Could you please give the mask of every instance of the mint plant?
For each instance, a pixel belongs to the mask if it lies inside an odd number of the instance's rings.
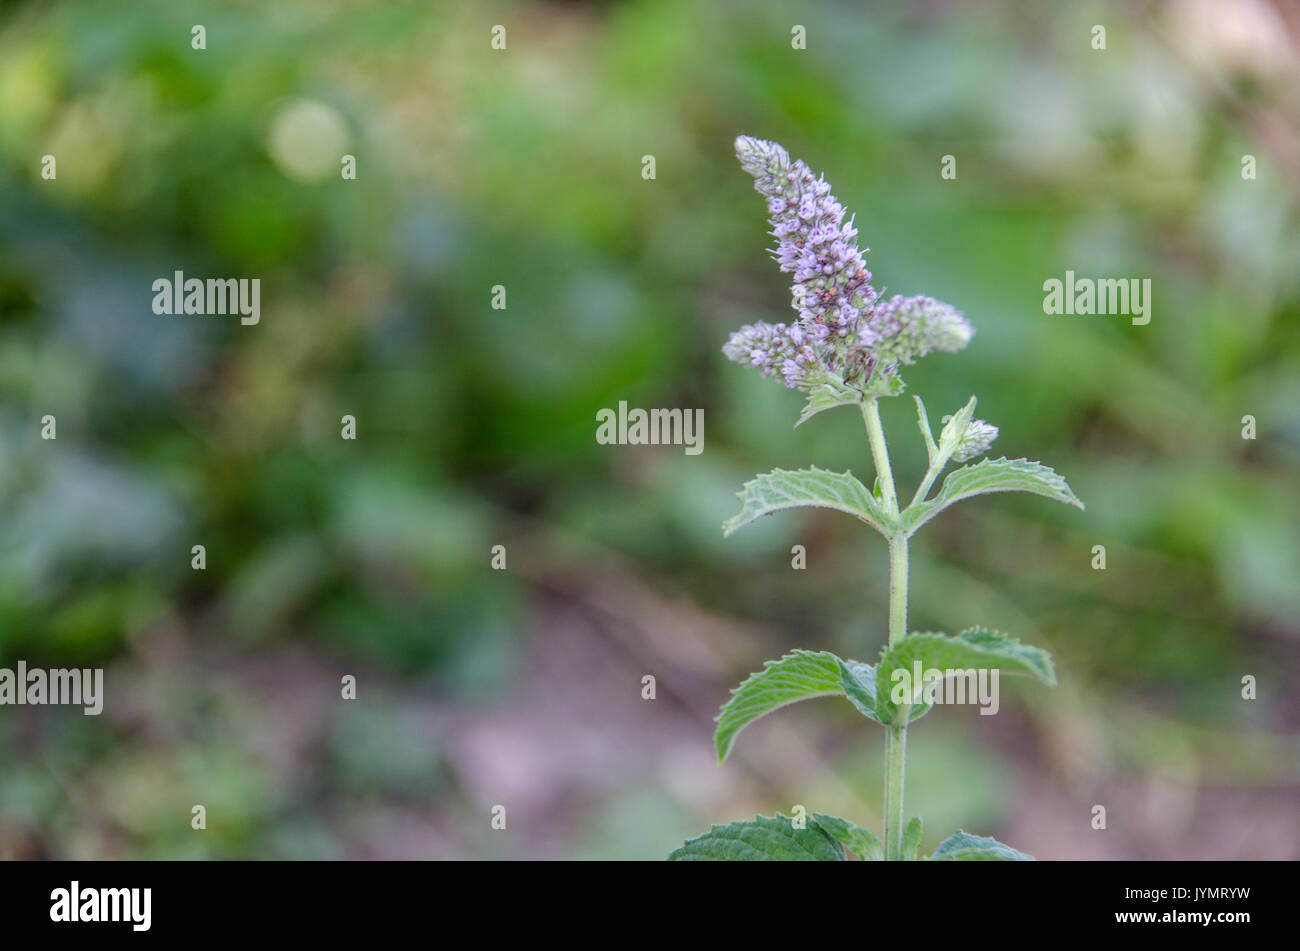
[[[986,454],[999,431],[975,416],[976,397],[951,416],[935,439],[923,402],[915,396],[919,428],[929,467],[906,507],[899,503],[877,401],[903,393],[900,370],[935,351],[958,352],[972,339],[972,325],[952,306],[924,296],[879,298],[856,240],[857,231],[825,181],[776,143],[743,136],[735,141],[737,157],[767,202],[779,269],[792,274],[792,305],[799,317],[789,323],[746,325],[733,334],[722,350],[729,359],[755,368],[806,394],[807,402],[796,426],[831,407],[856,406],[862,414],[875,471],[872,489],[852,475],[815,468],[773,471],[747,482],[739,494],[743,509],[723,526],[726,535],[777,511],[806,506],[829,508],[854,516],[884,536],[890,552],[888,639],[875,664],[843,659],[832,653],[794,650],[741,683],[718,715],[714,742],[721,763],[744,727],[777,708],[814,697],[840,696],[886,732],[886,766],[883,837],[848,820],[827,815],[762,817],[717,826],[671,853],[673,860],[844,860],[847,849],[863,860],[916,860],[923,828],[917,817],[903,826],[907,728],[929,712],[935,701],[935,682],[908,676],[914,670],[953,672],[984,669],[1026,674],[1054,686],[1055,671],[1049,653],[984,627],[972,627],[954,636],[932,632],[907,634],[909,539],[927,522],[958,501],[982,494],[1011,491],[1032,493],[1084,508],[1062,477],[1049,467],[1023,459],[986,459],[951,470],[935,492],[934,485],[951,463],[966,463]],[[935,860],[1026,860],[1032,857],[996,840],[956,831],[927,858]]]

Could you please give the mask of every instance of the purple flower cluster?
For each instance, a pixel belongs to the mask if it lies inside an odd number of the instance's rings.
[[[742,136],[736,140],[736,151],[743,168],[755,178],[755,190],[767,197],[771,233],[779,242],[773,254],[782,271],[793,274],[792,301],[805,331],[820,345],[835,337],[844,341],[856,334],[862,320],[869,317],[877,295],[869,283],[871,277],[856,241],[858,233],[852,222],[844,223],[845,209],[831,193],[831,186],[821,177],[815,178],[803,160],[791,161],[787,151],[777,144]]]
[[[971,327],[953,308],[929,298],[895,298],[886,305],[879,304],[852,221],[844,222],[845,209],[831,193],[830,185],[778,144],[742,135],[734,143],[741,166],[755,179],[755,189],[767,198],[771,233],[778,243],[772,254],[782,271],[793,274],[792,303],[799,320],[788,324],[753,323],[733,334],[723,349],[729,360],[757,367],[767,376],[780,375],[788,387],[807,390],[823,382],[844,383],[864,391],[877,367],[892,375],[899,364],[910,363],[934,349],[957,350],[971,337]],[[886,307],[885,320],[880,320],[880,307]]]
[[[973,334],[973,329],[967,320],[950,305],[923,295],[908,297],[897,295],[877,306],[873,323],[862,333],[862,343],[873,350],[883,365],[910,365],[934,350],[957,352],[966,346]]]
[[[732,335],[723,348],[724,354],[732,361],[757,367],[766,376],[781,375],[788,387],[805,388],[819,381],[818,374],[823,371],[814,348],[800,325],[758,323],[745,326]]]

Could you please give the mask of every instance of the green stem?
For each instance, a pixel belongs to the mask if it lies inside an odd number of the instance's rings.
[[[884,841],[886,860],[902,860],[902,847],[907,727],[905,723],[889,727],[887,737]],[[892,647],[907,634],[908,542],[906,536],[896,536],[890,540],[890,578],[889,643]]]
[[[907,536],[899,534],[890,540],[890,586],[889,617],[889,645],[894,646],[906,636],[909,553]]]
[[[944,465],[935,466],[932,462],[926,474],[913,497],[911,504],[915,505],[924,500],[939,473],[942,469]]]
[[[884,836],[885,860],[896,861],[902,859],[902,826],[906,748],[906,727],[887,727],[885,821]]]
[[[861,404],[878,480],[884,503],[890,514],[898,515],[898,507],[890,462],[876,398],[868,398]]]
[[[886,757],[884,845],[886,860],[902,860],[906,746],[906,723],[888,727]],[[889,644],[894,646],[907,634],[908,543],[906,533],[890,535]],[[899,509],[887,447],[876,399],[868,399],[861,405],[883,502],[890,513],[897,516]]]

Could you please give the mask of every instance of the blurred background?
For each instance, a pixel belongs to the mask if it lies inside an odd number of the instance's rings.
[[[837,513],[784,513],[723,540],[741,482],[774,466],[872,469],[857,414],[841,409],[794,429],[800,395],[723,359],[719,346],[740,323],[788,318],[788,281],[768,258],[764,205],[731,153],[738,132],[777,139],[826,175],[858,224],[877,287],[951,300],[979,331],[963,355],[930,357],[906,375],[936,421],[977,393],[980,415],[1002,428],[994,455],[1037,457],[1066,475],[1088,510],[1003,494],[951,509],[913,541],[912,628],[944,630],[987,624],[1055,652],[1060,688],[1004,680],[1000,715],[940,709],[911,732],[907,813],[925,817],[928,849],[959,825],[1045,858],[1300,858],[1300,61],[1300,5],[1282,0],[1049,5],[1023,2],[821,3],[195,3],[61,1],[0,4],[0,666],[104,666],[107,698],[99,718],[68,707],[0,707],[0,858],[656,858],[713,824],[803,806],[880,825],[883,735],[840,700],[800,704],[749,728],[721,769],[711,749],[712,718],[732,685],[794,646],[873,661],[885,637],[888,560],[883,540]],[[154,316],[152,281],[173,274],[261,279],[261,322]],[[1153,320],[1044,315],[1042,282],[1065,273],[1152,279]],[[705,409],[705,448],[597,445],[595,412],[618,404]],[[899,479],[909,493],[925,467],[910,398],[883,406]],[[340,439],[341,415],[356,416],[357,440]],[[192,805],[207,807],[207,830],[190,829]],[[791,570],[793,544],[807,547],[807,571]],[[490,569],[491,546],[506,546],[507,570]],[[57,417],[57,441],[39,438],[44,415]],[[206,546],[207,570],[191,569],[192,545]],[[957,179],[939,178],[943,155],[956,157]],[[340,698],[343,676],[357,677],[357,700]],[[1244,675],[1258,678],[1258,699],[1241,699]]]

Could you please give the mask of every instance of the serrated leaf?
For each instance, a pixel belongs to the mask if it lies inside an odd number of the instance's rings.
[[[999,632],[981,628],[971,628],[954,637],[934,632],[915,633],[905,637],[895,645],[884,649],[877,670],[877,718],[886,725],[897,720],[897,706],[891,697],[895,686],[894,671],[902,669],[914,680],[915,663],[919,661],[923,672],[932,669],[939,670],[996,669],[1009,673],[1027,673],[1050,686],[1055,686],[1056,678],[1050,654],[1043,649],[1024,644]],[[921,684],[911,683],[914,697],[920,697]],[[907,723],[917,718],[909,713]]]
[[[902,858],[907,861],[914,861],[918,858],[919,847],[923,832],[922,820],[918,817],[914,817],[909,822],[903,834],[902,847]]]
[[[838,406],[860,404],[864,398],[861,392],[831,383],[824,383],[815,387],[809,392],[807,400],[800,416],[795,424],[795,428],[819,413]]]
[[[742,511],[723,524],[724,536],[760,518],[782,510],[800,507],[825,507],[855,516],[885,534],[893,523],[867,488],[849,472],[836,473],[814,467],[810,469],[792,471],[779,469],[759,476],[745,483],[738,495],[742,502]]]
[[[875,670],[873,666],[844,660],[829,652],[813,652],[800,650],[766,663],[763,670],[755,673],[732,691],[733,696],[721,709],[716,719],[715,744],[720,763],[728,755],[738,733],[747,725],[778,708],[803,700],[829,696],[845,696],[863,715],[876,719]]]
[[[1012,460],[1002,459],[986,460],[954,470],[946,477],[940,490],[932,499],[918,502],[910,507],[901,515],[901,522],[909,534],[913,533],[924,523],[952,504],[975,495],[999,492],[1018,491],[1039,495],[1084,509],[1084,505],[1071,490],[1064,478],[1049,467],[1024,459]]]
[[[686,842],[668,856],[670,861],[845,861],[845,855],[840,842],[822,828],[815,817],[807,817],[804,829],[795,829],[792,818],[779,815],[775,817],[756,816],[753,821],[739,821],[724,825],[715,825],[709,832]]]
[[[827,834],[834,838],[864,861],[882,861],[884,857],[883,845],[875,834],[865,828],[842,818],[817,813],[813,817]]]
[[[1033,856],[1019,851],[992,838],[972,835],[959,830],[943,841],[928,860],[968,861],[1035,861]]]

